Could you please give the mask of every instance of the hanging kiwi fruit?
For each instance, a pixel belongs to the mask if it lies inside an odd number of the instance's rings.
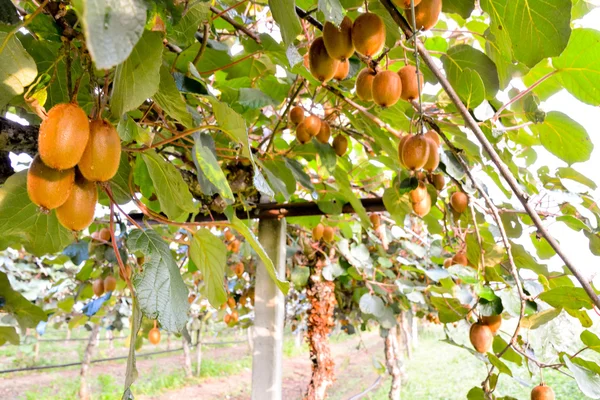
[[[372,85],[372,91],[373,101],[378,105],[382,107],[389,107],[395,105],[400,98],[402,87],[401,79],[397,73],[388,70],[386,71],[381,71],[374,77]]]
[[[320,129],[316,137],[318,141],[325,144],[328,143],[331,135],[331,129],[329,123],[326,121],[321,121]]]
[[[398,153],[399,159],[401,165],[406,168],[406,166],[402,158],[403,148],[406,142],[412,135],[408,134],[405,134],[401,139],[399,143],[398,149]]]
[[[51,108],[47,114],[47,118],[42,123],[39,130],[38,147],[39,153],[43,163],[54,169],[61,170],[65,170],[74,167],[80,160],[86,147],[90,133],[88,118],[84,110],[74,103],[63,103],[58,104]]]
[[[373,213],[369,215],[370,221],[373,227],[373,229],[377,230],[381,225],[381,222],[380,215],[376,213]]]
[[[95,182],[87,181],[82,175],[76,174],[74,185],[66,202],[56,209],[56,214],[59,221],[64,227],[73,231],[80,231],[88,227],[94,221],[94,214],[98,196]]]
[[[314,39],[309,49],[309,65],[311,74],[317,79],[322,82],[326,82],[332,79],[336,72],[339,62],[339,60],[330,57],[325,47],[323,37],[319,37]]]
[[[320,241],[323,236],[324,232],[324,228],[325,228],[323,224],[319,223],[313,228],[312,235],[314,241]]]
[[[326,22],[323,29],[323,38],[326,50],[330,57],[341,61],[345,61],[353,55],[354,51],[354,46],[352,40],[352,30],[353,22],[349,17],[345,16],[340,24],[339,28],[329,21]]]
[[[321,128],[321,119],[316,116],[312,115],[308,117],[304,120],[304,122],[305,128],[308,134],[312,137],[316,136],[319,132]]]
[[[346,79],[349,73],[350,65],[349,60],[343,60],[345,61],[340,61],[337,68],[335,73],[334,78],[335,79],[339,81]]]
[[[500,329],[502,321],[502,316],[500,315],[492,315],[490,316],[484,316],[481,318],[483,324],[488,326],[494,335]]]
[[[335,232],[334,228],[330,226],[325,226],[323,232],[323,240],[328,243],[332,242],[334,240]]]
[[[427,139],[422,135],[411,135],[403,144],[401,157],[402,161],[406,167],[411,170],[415,170],[423,168],[427,161],[429,156],[429,144]]]
[[[463,213],[466,209],[468,205],[468,197],[465,193],[461,191],[457,191],[451,195],[450,202],[450,204],[453,210],[458,213]]]
[[[411,65],[406,65],[399,70],[398,74],[401,80],[402,88],[401,94],[401,98],[406,101],[411,101],[418,98],[419,94],[422,90],[424,82],[423,74],[419,70],[419,78],[417,81],[417,71],[415,66]]]
[[[357,77],[355,86],[357,95],[361,100],[365,101],[369,101],[373,100],[373,81],[377,73],[373,70],[368,67],[361,70]]]
[[[418,184],[417,188],[414,189],[409,192],[409,198],[412,203],[418,203],[422,201],[427,195],[428,194],[426,185],[422,182],[420,181]]]
[[[304,121],[305,117],[304,111],[300,106],[296,106],[291,109],[291,110],[289,114],[290,119],[293,124],[297,125]]]
[[[66,202],[71,192],[73,185],[75,176],[75,172],[73,168],[61,171],[53,169],[45,165],[38,154],[33,160],[28,171],[27,178],[27,190],[30,200],[44,211],[52,210],[60,206]]]
[[[438,148],[439,150],[439,144],[435,140],[431,138],[426,135],[424,135],[429,147],[429,154],[426,162],[423,168],[429,172],[431,172],[437,168],[439,164],[440,158]]]
[[[357,17],[352,27],[352,42],[357,52],[367,57],[371,57],[381,51],[385,43],[385,37],[386,35],[384,22],[379,16],[373,13],[367,12]]]
[[[307,132],[304,122],[301,122],[296,129],[296,138],[299,143],[304,144],[308,143],[311,139],[311,135]]]
[[[92,286],[93,291],[96,296],[98,297],[102,296],[103,293],[104,295],[105,290],[104,283],[103,279],[99,278],[98,278],[93,281]]]
[[[89,139],[84,152],[78,164],[78,169],[88,181],[99,182],[104,182],[113,178],[119,167],[121,152],[121,144],[119,136],[114,126],[105,120],[95,120],[90,123],[90,130]]]
[[[346,137],[341,134],[337,134],[339,135],[336,135],[332,143],[332,145],[337,156],[341,157],[346,153],[348,145],[348,141]]]
[[[478,322],[471,326],[469,336],[471,342],[476,351],[483,354],[487,353],[490,349],[492,345],[494,335],[491,330],[488,326]]]
[[[436,190],[440,191],[444,189],[445,184],[445,180],[444,176],[440,173],[436,174],[431,174],[430,179],[431,182],[436,189]]]
[[[435,26],[439,18],[442,8],[442,0],[422,0],[415,8],[415,15],[416,29],[428,30]],[[406,16],[409,23],[412,27],[412,16],[411,7],[406,7]]]
[[[427,215],[431,209],[431,198],[428,192],[427,191],[424,197],[421,201],[412,204],[412,206],[414,213],[418,215],[419,217],[423,217]]]
[[[555,400],[555,394],[552,388],[544,383],[541,383],[541,384],[535,387],[534,388],[531,393],[531,400]]]

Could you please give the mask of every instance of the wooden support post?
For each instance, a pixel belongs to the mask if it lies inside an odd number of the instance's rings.
[[[93,328],[90,335],[89,340],[84,353],[83,361],[81,365],[80,376],[80,383],[79,398],[82,400],[89,400],[91,397],[90,389],[88,385],[87,378],[88,372],[91,362],[94,348],[96,344],[100,329],[100,325],[94,324]]]
[[[252,375],[252,400],[282,400],[282,364],[283,330],[285,311],[283,294],[276,286],[261,263],[257,269],[256,275],[255,298],[255,314],[253,334],[254,340]],[[259,240],[275,266],[278,276],[283,277],[285,273],[286,243],[286,222],[283,218],[279,220],[259,220]]]
[[[191,353],[190,344],[187,340],[186,337],[182,336],[182,342],[184,357],[184,369],[185,377],[190,379],[193,375],[192,374],[192,364]]]

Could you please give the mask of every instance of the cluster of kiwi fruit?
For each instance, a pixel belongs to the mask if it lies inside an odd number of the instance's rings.
[[[494,336],[501,327],[502,319],[501,315],[494,315],[490,316],[483,316],[475,323],[470,328],[469,336],[471,343],[477,352],[484,354],[488,352],[492,346]]]
[[[92,284],[92,288],[95,295],[98,297],[102,296],[106,292],[111,292],[115,290],[117,282],[116,277],[115,279],[111,274],[103,279],[99,278],[95,279]]]
[[[299,106],[295,106],[290,110],[289,119],[296,127],[296,138],[299,143],[304,144],[309,143],[314,136],[320,143],[328,144],[331,136],[331,128],[328,122],[314,115],[305,116],[305,113],[303,108]],[[333,138],[332,146],[337,156],[341,157],[346,153],[348,145],[348,140],[344,135],[338,134]]]
[[[236,238],[235,234],[228,229],[227,228],[224,232],[224,236],[227,243],[227,250],[232,252],[234,253],[238,253],[240,249],[241,244],[240,240]]]
[[[435,26],[439,18],[442,8],[442,0],[413,0],[414,5],[416,29],[421,30],[428,30]],[[395,5],[405,9],[405,14],[410,25],[412,26],[412,19],[411,0],[392,0]]]
[[[222,305],[229,307],[230,312],[225,314],[223,320],[224,321],[226,325],[231,326],[236,325],[239,320],[239,314],[236,309],[237,303],[234,297],[229,297],[226,304]]]
[[[27,179],[27,189],[29,197],[45,214],[55,209],[58,220],[65,228],[75,231],[80,231],[86,228],[93,222],[97,196],[96,182],[105,182],[111,179],[118,170],[121,153],[121,145],[119,136],[116,130],[108,121],[97,119],[90,122],[84,110],[74,103],[65,103],[52,106],[40,127],[38,143],[39,154],[35,157],[29,169]]]
[[[322,239],[326,243],[330,243],[334,241],[335,235],[335,230],[333,227],[319,223],[313,228],[312,237],[315,242],[320,242]]]

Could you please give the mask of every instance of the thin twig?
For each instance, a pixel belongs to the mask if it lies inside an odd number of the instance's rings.
[[[194,64],[194,67],[201,58],[205,51],[207,45],[209,33],[209,24],[205,23],[203,27],[203,34],[202,39],[201,46],[198,52],[192,62],[193,66]],[[188,73],[189,75],[189,70]]]
[[[237,30],[242,32],[259,44],[261,43],[260,37],[243,25],[239,24],[227,15],[221,14],[220,18],[224,20],[233,26]],[[222,12],[213,6],[211,6],[210,9],[213,13],[218,15]]]

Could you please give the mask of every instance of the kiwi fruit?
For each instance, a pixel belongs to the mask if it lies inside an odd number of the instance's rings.
[[[239,314],[235,309],[231,314],[231,322],[234,324],[238,322],[239,318]]]
[[[105,120],[93,120],[89,126],[89,138],[84,152],[78,164],[78,169],[87,180],[97,182],[104,182],[113,178],[119,167],[121,152],[121,145],[120,138],[114,126]]]
[[[410,8],[411,6],[411,1],[409,0],[393,0],[393,3],[397,6],[403,8]],[[413,0],[415,8],[421,1],[422,0]]]
[[[152,328],[148,333],[148,339],[150,343],[156,345],[159,343],[160,343],[161,337],[161,335],[159,329],[155,327],[156,328]]]
[[[330,57],[341,61],[345,61],[353,55],[354,51],[354,46],[352,40],[352,30],[353,22],[349,17],[345,16],[340,24],[339,28],[329,21],[326,22],[323,29],[323,38],[326,50]]]
[[[236,302],[234,298],[233,297],[229,297],[227,301],[227,305],[232,309],[234,309],[236,306]]]
[[[39,153],[42,160],[46,165],[54,169],[61,170],[65,170],[74,167],[80,160],[86,147],[90,134],[90,129],[88,119],[85,111],[76,104],[72,103],[64,103],[56,105],[49,110],[47,117],[42,123],[39,130],[38,147]]]
[[[499,329],[500,329],[502,321],[502,319],[501,315],[494,315],[490,316],[486,316],[482,317],[482,322],[483,324],[488,326],[494,335]]]
[[[314,241],[320,241],[323,236],[324,230],[324,226],[320,223],[313,228],[312,235]]]
[[[541,384],[535,387],[534,388],[531,393],[531,400],[555,400],[555,394],[552,388],[543,383],[541,383]]]
[[[312,137],[316,136],[319,132],[321,127],[321,120],[318,116],[311,115],[305,119],[303,123],[308,134]]]
[[[233,270],[236,276],[239,278],[243,275],[245,268],[243,263],[241,262],[239,262],[234,265]]]
[[[223,320],[225,324],[229,325],[231,321],[231,315],[229,314],[225,314]]]
[[[455,254],[452,259],[453,265],[459,264],[460,265],[467,266],[468,264],[468,260],[464,252],[460,252],[456,254]]]
[[[398,150],[399,159],[400,163],[402,166],[406,167],[406,165],[404,163],[402,158],[403,148],[407,140],[413,136],[409,134],[407,134],[403,136],[402,137],[399,143]]]
[[[72,189],[74,181],[75,173],[73,168],[61,171],[53,169],[45,165],[38,154],[33,160],[28,171],[27,178],[27,190],[30,200],[35,204],[45,210],[51,210],[60,206],[66,202]]]
[[[416,29],[428,30],[435,26],[439,18],[440,13],[442,9],[442,0],[422,0],[415,8],[415,15]],[[412,13],[410,8],[406,8],[406,14],[408,22],[412,27]]]
[[[357,77],[355,86],[357,95],[361,100],[366,101],[371,101],[373,98],[373,81],[377,73],[371,69],[367,67],[360,71]]]
[[[444,268],[447,268],[453,265],[453,261],[452,257],[449,257],[445,259],[443,263]]]
[[[77,176],[69,197],[65,203],[56,209],[56,214],[59,222],[66,228],[75,231],[80,231],[88,227],[94,221],[94,214],[98,196],[95,182],[86,181],[82,176]]]
[[[376,213],[373,213],[369,215],[370,221],[374,229],[378,229],[381,225],[381,222],[380,215]]]
[[[323,240],[328,243],[332,242],[334,239],[335,231],[333,227],[329,226],[325,226],[323,232]]]
[[[291,109],[291,110],[289,114],[290,119],[293,124],[297,125],[304,121],[305,118],[304,111],[301,107],[297,106],[296,106]]]
[[[358,16],[354,22],[352,29],[352,42],[357,52],[367,57],[371,57],[381,51],[385,43],[386,32],[383,20],[376,14],[367,12]]]
[[[132,272],[131,266],[128,264],[126,264],[125,267],[125,276],[123,273],[119,268],[119,275],[122,280],[127,280],[131,278]]]
[[[477,352],[484,354],[488,352],[492,345],[494,335],[489,327],[478,322],[471,326],[469,335],[471,343]]]
[[[107,292],[111,292],[115,290],[117,282],[115,278],[114,277],[109,275],[104,280],[104,290]]]
[[[410,137],[406,140],[402,148],[402,153],[401,158],[407,169],[414,170],[422,168],[426,163],[429,157],[429,144],[427,139],[422,135],[417,134]]]
[[[99,237],[100,239],[105,241],[108,242],[111,240],[111,233],[109,229],[107,228],[102,228],[99,232]]]
[[[426,185],[422,182],[419,182],[417,188],[414,189],[409,192],[409,197],[411,202],[413,203],[417,203],[423,200],[427,194],[428,194]]]
[[[429,212],[431,208],[431,198],[430,196],[427,192],[425,196],[420,202],[414,203],[413,202],[412,206],[414,213],[418,215],[419,217],[423,217],[427,215]]]
[[[468,196],[463,192],[459,191],[452,194],[450,200],[450,204],[453,210],[458,213],[463,213],[466,209],[468,205]]]
[[[440,146],[441,143],[439,135],[433,130],[428,130],[424,135],[425,137],[434,141],[437,146]]]
[[[194,294],[190,294],[188,297],[188,303],[191,304],[195,301],[196,297],[196,295]]]
[[[350,64],[348,60],[343,60],[345,61],[340,61],[337,68],[335,73],[334,78],[339,81],[343,80],[347,77],[349,72]]]
[[[305,144],[311,141],[311,135],[308,133],[306,129],[305,122],[302,122],[297,126],[296,131],[296,138],[300,144]]]
[[[431,172],[437,168],[439,164],[440,158],[438,150],[439,145],[432,139],[424,135],[429,147],[429,155],[425,164],[423,168],[428,171]]]
[[[401,80],[397,73],[388,70],[386,71],[382,71],[377,74],[373,80],[372,87],[372,91],[373,101],[381,107],[389,107],[395,105],[400,98],[402,87]]]
[[[431,181],[436,190],[440,191],[444,189],[445,184],[445,180],[444,176],[440,173],[436,174],[432,174],[431,177]]]
[[[99,297],[103,294],[105,290],[104,285],[104,281],[100,278],[96,279],[95,279],[92,284],[93,293],[98,297]]]
[[[230,244],[230,250],[234,253],[238,253],[240,249],[241,243],[239,240],[235,239]]]
[[[399,70],[398,74],[401,80],[402,85],[401,98],[406,101],[410,101],[418,98],[419,94],[422,90],[424,82],[423,74],[419,70],[419,82],[417,82],[417,74],[416,67],[412,65],[406,65]]]
[[[339,134],[335,136],[332,144],[335,152],[337,156],[341,157],[346,153],[348,145],[348,141],[346,137],[340,134]]]
[[[309,63],[311,74],[317,79],[322,82],[330,81],[335,75],[339,62],[339,60],[330,57],[325,47],[323,37],[318,37],[312,41],[309,51]]]
[[[325,121],[321,121],[321,124],[320,129],[317,135],[316,136],[317,140],[325,144],[329,142],[329,139],[331,135],[331,131],[329,123]]]

